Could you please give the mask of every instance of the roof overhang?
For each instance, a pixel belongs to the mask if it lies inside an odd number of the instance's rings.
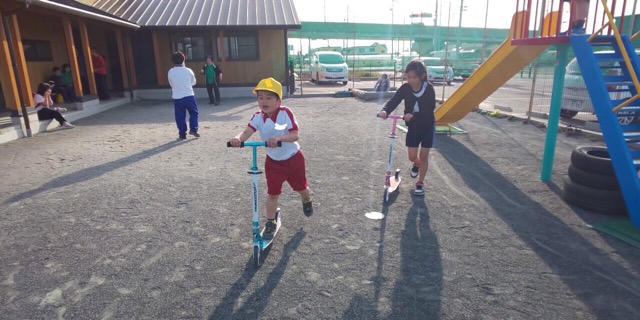
[[[127,28],[133,29],[137,29],[141,27],[136,24],[114,18],[102,15],[78,8],[62,4],[47,0],[18,0],[28,6],[31,5],[50,9],[65,13],[74,14],[72,15],[80,16],[95,20],[102,21],[107,23],[116,25]]]

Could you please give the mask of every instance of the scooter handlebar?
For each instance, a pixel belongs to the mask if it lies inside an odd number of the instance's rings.
[[[387,115],[387,118],[398,119],[402,119],[405,117],[402,115]],[[376,117],[380,118],[379,112],[377,115],[376,113]]]
[[[249,142],[241,142],[241,146],[239,147],[252,146],[268,146],[268,142],[266,141],[253,141]],[[278,141],[277,144],[278,148],[282,146],[282,141]],[[232,147],[231,143],[229,142],[227,142],[227,147]]]

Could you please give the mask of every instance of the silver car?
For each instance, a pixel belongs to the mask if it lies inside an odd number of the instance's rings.
[[[593,105],[584,81],[584,78],[576,58],[574,57],[566,67],[564,81],[564,89],[561,110],[561,117],[568,118],[573,118],[579,112],[585,112],[594,113]],[[598,64],[605,67],[609,64],[611,75],[621,74],[618,66],[618,62],[612,61],[602,61]],[[640,117],[631,116],[625,117],[623,116],[618,118],[621,124],[627,124],[640,120]],[[629,92],[610,92],[611,98],[618,100],[630,96]],[[613,51],[600,51],[604,53],[613,53]],[[640,49],[635,53],[640,56]]]

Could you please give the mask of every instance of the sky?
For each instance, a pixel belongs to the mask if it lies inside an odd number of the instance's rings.
[[[422,12],[435,14],[436,6],[436,0],[293,0],[299,17],[303,21],[352,22],[393,24],[408,24],[412,22],[411,14]],[[483,28],[485,21],[486,2],[490,2],[490,8],[487,17],[487,27],[492,28],[508,28],[513,14],[516,10],[516,1],[494,0],[462,0],[464,8],[462,19],[462,26]],[[458,26],[461,0],[438,0],[438,14],[440,18],[439,25],[446,25],[451,12],[450,26]],[[423,23],[433,26],[433,19],[423,19]],[[413,22],[418,22],[420,18],[413,18]],[[505,6],[504,2],[509,2],[510,5]],[[448,9],[451,3],[451,10]]]
[[[411,18],[409,15],[422,12],[431,13],[435,18],[436,8],[436,0],[293,0],[300,20],[304,22],[345,22],[395,24],[407,24],[420,22],[420,18]],[[462,0],[463,10],[461,26],[483,28],[486,20],[488,28],[509,28],[512,15],[516,10],[514,1],[508,0],[513,5],[507,6],[495,5],[506,0]],[[438,25],[457,27],[460,20],[460,12],[461,0],[438,0]],[[311,48],[323,46],[343,46],[343,40],[311,40]],[[308,52],[309,41],[305,39],[301,45],[299,41],[290,41],[296,53],[302,48],[303,54]],[[410,49],[410,41],[400,41],[393,43],[396,52],[399,47],[403,52]],[[377,41],[371,40],[357,40],[355,45],[370,45]],[[434,25],[434,18],[423,18],[422,22],[426,25]],[[391,41],[378,41],[377,42],[386,44],[391,51]],[[486,1],[488,1],[491,7],[486,14]]]
[[[438,25],[456,27],[460,24],[464,27],[484,28],[486,22],[487,28],[509,28],[513,14],[516,12],[516,0],[293,0],[296,10],[301,21],[328,22],[347,22],[393,24],[407,24],[420,22],[420,18],[410,18],[411,14],[420,12],[431,13],[435,17],[437,1],[438,7]],[[343,46],[343,40],[311,40],[311,48],[330,45],[335,46]],[[309,41],[305,39],[302,45],[297,41],[290,41],[296,51],[301,47],[304,54],[308,51]],[[410,46],[409,41],[395,42],[395,48],[399,48],[403,51],[408,50]],[[626,14],[631,14],[633,10],[633,4],[639,0],[627,0]],[[370,40],[356,40],[356,45],[370,45],[376,41]],[[421,21],[426,25],[434,25],[434,18],[426,18]],[[596,2],[600,1],[591,0],[591,12],[594,12]],[[391,50],[391,41],[377,41],[386,45]],[[460,16],[461,6],[463,7],[461,21]],[[487,2],[489,2],[489,10],[487,11]],[[556,5],[560,2],[554,1]]]

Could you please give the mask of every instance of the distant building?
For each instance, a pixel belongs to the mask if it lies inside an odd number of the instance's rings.
[[[373,55],[388,54],[388,50],[386,45],[375,42],[369,46],[361,46],[347,47],[343,53],[350,55]]]

